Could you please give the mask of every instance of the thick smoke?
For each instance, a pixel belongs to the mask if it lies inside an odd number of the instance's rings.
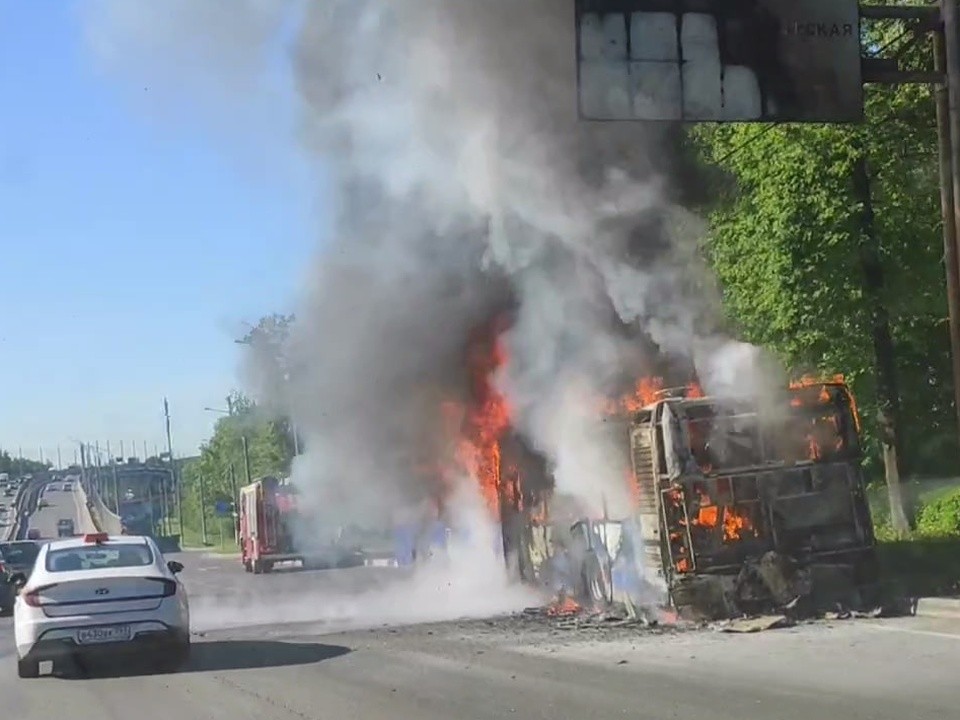
[[[334,246],[321,259],[297,342],[306,380],[298,412],[315,432],[308,446],[331,486],[371,492],[395,502],[411,453],[424,448],[416,433],[434,428],[437,402],[426,390],[433,384],[450,394],[462,372],[463,334],[506,300],[505,286],[515,307],[514,322],[505,339],[510,359],[497,379],[525,439],[548,458],[560,490],[621,511],[626,506],[622,452],[599,427],[596,402],[642,371],[647,358],[638,337],[642,332],[662,352],[691,357],[715,304],[696,257],[696,227],[672,204],[656,154],[666,135],[637,125],[579,123],[576,110],[573,2],[566,0],[410,0],[398,2],[345,0],[311,4],[296,57],[297,75],[307,108],[304,132],[309,146],[332,164],[337,178],[339,212]]]
[[[450,453],[448,428],[438,410],[444,400],[466,400],[464,346],[470,329],[508,309],[514,322],[504,338],[510,359],[496,378],[525,441],[546,457],[560,490],[594,508],[620,513],[627,507],[622,454],[593,411],[600,399],[618,393],[665,355],[694,362],[708,390],[736,384],[748,354],[729,349],[716,331],[716,293],[698,257],[699,224],[674,204],[668,177],[671,131],[626,123],[583,123],[577,117],[573,0],[326,0],[306,4],[291,58],[301,117],[300,142],[333,179],[334,234],[316,262],[289,348],[291,382],[288,403],[305,437],[307,451],[295,466],[295,478],[310,491],[316,511],[340,522],[379,524],[416,511],[439,489],[417,469]],[[246,23],[260,19],[275,28],[276,14],[262,15],[259,3],[231,3],[231,12],[245,14],[242,39],[263,41]],[[197,35],[206,2],[178,3],[180,30]],[[221,59],[229,65],[257,53],[236,53],[232,41]]]

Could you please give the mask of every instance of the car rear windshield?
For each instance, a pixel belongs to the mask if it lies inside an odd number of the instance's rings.
[[[153,553],[146,544],[111,544],[109,545],[98,545],[82,546],[49,551],[46,558],[46,569],[50,572],[56,572],[150,566],[153,562]]]
[[[0,554],[7,563],[14,565],[24,565],[31,564],[35,561],[39,551],[39,546],[34,543],[5,543],[0,545]]]

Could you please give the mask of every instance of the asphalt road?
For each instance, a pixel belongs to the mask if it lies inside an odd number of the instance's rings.
[[[73,482],[69,491],[47,489],[40,497],[42,501],[46,501],[47,506],[36,510],[30,517],[28,527],[39,531],[43,539],[55,539],[58,535],[57,524],[60,519],[73,519],[76,533],[92,532],[96,529],[90,525],[89,518],[78,493],[79,485]],[[55,487],[62,488],[63,483],[54,483]]]
[[[194,657],[188,667],[177,674],[151,675],[133,668],[101,668],[81,677],[56,675],[28,681],[17,679],[10,618],[0,618],[0,694],[7,714],[20,720],[109,720],[136,716],[139,720],[353,718],[368,720],[430,720],[506,718],[701,718],[705,720],[808,720],[812,718],[946,720],[956,717],[960,694],[960,621],[909,618],[878,621],[837,621],[743,636],[716,632],[564,631],[547,619],[459,621],[404,627],[383,627],[383,618],[415,619],[456,609],[430,599],[446,591],[442,583],[413,585],[397,571],[373,569],[245,575],[235,560],[184,552],[176,557],[188,567],[184,574],[194,606]],[[70,506],[67,498],[51,498],[55,506],[37,514],[36,527],[47,532]]]

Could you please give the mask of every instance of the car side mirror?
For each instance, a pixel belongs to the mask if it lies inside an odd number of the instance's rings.
[[[171,560],[167,562],[168,569],[174,574],[180,573],[184,568],[183,564],[177,561]]]
[[[17,572],[10,575],[8,579],[8,583],[16,586],[21,587],[26,584],[27,580],[26,575],[21,572]]]

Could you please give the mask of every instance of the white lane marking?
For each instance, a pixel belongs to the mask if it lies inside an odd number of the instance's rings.
[[[896,632],[935,637],[960,641],[960,633],[952,633],[924,630],[919,630],[894,626],[880,625],[870,625],[872,629],[885,631]]]

